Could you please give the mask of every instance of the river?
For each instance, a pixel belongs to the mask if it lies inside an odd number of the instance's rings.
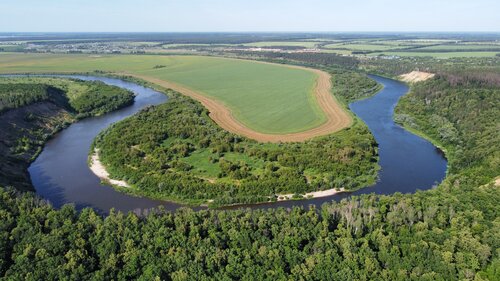
[[[134,105],[99,117],[87,118],[71,125],[59,133],[46,144],[42,152],[29,168],[32,181],[37,193],[57,207],[71,202],[78,208],[91,207],[106,214],[111,208],[122,211],[131,211],[152,208],[161,205],[168,210],[175,210],[183,205],[133,196],[116,191],[112,187],[100,185],[100,179],[89,170],[87,162],[90,145],[97,134],[112,124],[134,114],[146,106],[164,103],[168,99],[164,94],[136,84],[112,78],[87,76],[70,76],[84,80],[96,80],[133,91],[136,95]],[[392,118],[395,106],[401,96],[408,92],[408,87],[401,82],[377,76],[369,76],[384,85],[384,89],[373,97],[352,103],[348,107],[367,124],[379,145],[380,166],[379,179],[375,185],[350,193],[344,193],[327,197],[296,201],[285,201],[266,204],[251,205],[242,207],[266,208],[319,205],[327,202],[365,193],[390,194],[397,192],[406,193],[432,188],[445,178],[447,163],[442,152],[428,141],[407,131],[395,123]]]

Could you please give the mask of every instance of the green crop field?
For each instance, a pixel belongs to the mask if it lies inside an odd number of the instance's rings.
[[[318,126],[326,120],[312,93],[317,75],[306,70],[294,69],[278,65],[265,64],[249,61],[197,56],[134,56],[130,55],[100,56],[77,55],[27,54],[0,54],[0,73],[15,73],[30,72],[37,73],[106,71],[127,72],[158,78],[180,84],[207,96],[212,97],[222,102],[231,109],[235,117],[245,125],[257,131],[267,133],[287,133],[303,131]]]
[[[12,45],[1,45],[0,43],[0,51],[7,52],[13,52],[22,51],[24,47],[27,47],[24,45],[16,45],[18,44]]]

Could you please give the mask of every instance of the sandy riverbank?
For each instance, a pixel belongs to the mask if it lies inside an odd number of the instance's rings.
[[[404,74],[399,76],[401,80],[405,82],[412,83],[424,81],[432,78],[436,75],[435,74],[427,72],[417,71],[412,71],[412,72]]]
[[[95,150],[93,155],[91,157],[90,169],[98,177],[106,182],[109,182],[110,184],[122,187],[131,187],[125,181],[112,179],[111,178],[104,165],[100,162],[98,150]],[[304,198],[308,199],[325,197],[332,196],[339,193],[345,192],[345,189],[341,188],[342,189],[331,189],[320,191],[311,192],[300,195]],[[289,194],[276,194],[277,201],[283,201],[292,200],[294,195],[293,193]],[[212,202],[215,200],[209,200],[206,202]]]
[[[331,189],[320,191],[310,192],[303,195],[301,196],[304,198],[318,198],[331,196],[340,193],[345,192],[347,191],[343,188],[339,189]],[[277,194],[278,199],[276,200],[281,201],[285,201],[290,200],[293,198],[294,194]]]
[[[125,181],[119,180],[111,179],[109,174],[106,169],[104,165],[100,162],[98,150],[95,150],[93,155],[91,157],[90,170],[97,176],[101,179],[105,181],[110,183],[110,184],[122,187],[131,187]]]

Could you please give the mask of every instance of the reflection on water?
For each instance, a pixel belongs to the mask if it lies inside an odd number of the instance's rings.
[[[132,115],[147,106],[160,104],[167,101],[167,97],[157,91],[117,79],[87,76],[70,76],[85,80],[97,80],[133,91],[137,95],[132,106],[98,117],[86,119],[72,125],[58,134],[47,143],[43,151],[29,169],[32,181],[39,195],[49,200],[54,206],[59,207],[67,203],[73,203],[77,208],[92,207],[102,212],[106,212],[112,208],[123,211],[145,209],[162,205],[168,210],[175,210],[183,205],[127,195],[116,191],[110,187],[101,185],[99,179],[88,168],[87,159],[91,143],[98,133],[113,123]],[[327,202],[365,193],[390,194],[397,192],[413,192],[419,189],[428,189],[442,180],[446,172],[446,162],[441,151],[427,141],[410,133],[394,123],[392,119],[393,111],[398,99],[408,91],[407,86],[394,80],[371,76],[386,87],[374,97],[350,104],[350,109],[360,117],[369,127],[379,144],[380,164],[382,168],[379,174],[379,181],[373,186],[348,194],[341,194],[329,197],[308,200],[280,202],[250,206],[256,208],[266,208],[317,205]]]

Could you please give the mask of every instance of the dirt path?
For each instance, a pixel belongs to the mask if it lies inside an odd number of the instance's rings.
[[[209,111],[209,116],[220,126],[227,131],[253,139],[262,142],[300,142],[315,137],[329,134],[350,126],[352,120],[348,113],[340,105],[331,92],[331,86],[330,75],[324,71],[296,66],[286,66],[292,68],[303,69],[313,72],[318,75],[315,87],[314,93],[320,107],[323,111],[326,117],[327,121],[315,128],[302,132],[286,134],[266,134],[255,131],[247,127],[238,121],[232,114],[229,108],[219,101],[212,99],[184,86],[175,83],[144,75],[128,73],[121,73],[153,83],[163,87],[171,89],[193,98],[202,103]]]

